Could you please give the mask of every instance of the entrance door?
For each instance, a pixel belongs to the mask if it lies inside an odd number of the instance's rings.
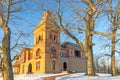
[[[67,63],[65,61],[63,64],[63,70],[66,71],[67,69]]]
[[[28,74],[32,73],[32,65],[31,62],[28,66]]]

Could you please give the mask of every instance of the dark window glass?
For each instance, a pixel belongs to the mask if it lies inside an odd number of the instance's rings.
[[[52,69],[55,70],[55,61],[53,59],[52,64]]]
[[[75,50],[75,54],[74,52],[75,56],[76,57],[81,57],[81,55],[80,51]]]
[[[54,36],[54,42],[57,42],[56,36]]]

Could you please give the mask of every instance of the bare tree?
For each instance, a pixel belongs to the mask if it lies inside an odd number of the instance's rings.
[[[4,36],[2,40],[2,44],[3,58],[3,79],[6,80],[14,80],[13,72],[11,60],[10,49],[10,41],[11,37],[10,39],[11,32],[10,27],[9,29],[8,24],[10,21],[10,17],[11,15],[10,14],[17,12],[21,10],[18,6],[13,6],[16,5],[24,1],[25,0],[17,0],[19,1],[11,0],[1,0],[0,3],[0,27],[4,32]]]
[[[63,31],[68,35],[74,40],[76,41],[76,43],[80,45],[84,50],[85,56],[86,54],[87,64],[87,68],[86,75],[92,76],[90,75],[95,75],[95,70],[93,60],[94,62],[93,57],[93,53],[92,48],[94,44],[92,41],[93,36],[94,35],[90,33],[94,31],[94,23],[99,13],[98,11],[97,13],[96,7],[93,1],[91,0],[87,1],[87,0],[78,1],[78,2],[82,2],[82,3],[86,4],[87,7],[86,10],[81,10],[77,9],[77,14],[78,12],[77,17],[78,16],[84,20],[86,24],[85,23],[85,28],[87,28],[83,31],[85,31],[85,36],[84,43],[83,43],[73,35],[66,29],[64,28],[68,26],[67,25],[65,26],[63,25],[62,16],[60,13],[60,0],[58,0],[58,7],[57,14],[59,21],[59,25],[62,31]],[[83,16],[78,15],[80,12],[84,12],[85,15],[81,15]],[[97,3],[101,2],[99,1],[97,2],[95,3]],[[83,29],[77,28],[81,30]]]
[[[85,3],[87,7],[85,11],[85,9],[80,10],[82,9],[77,9],[77,12],[75,8],[74,7],[74,11],[76,11],[76,13],[77,17],[78,17],[84,20],[85,22],[85,29],[83,29],[79,27],[78,29],[83,30],[85,31],[85,35],[84,44],[74,36],[66,29],[64,28],[68,27],[68,25],[64,26],[63,21],[62,15],[60,11],[61,10],[60,5],[60,0],[57,0],[58,4],[57,16],[58,16],[59,21],[59,25],[62,31],[63,31],[79,44],[84,50],[85,56],[86,54],[87,64],[87,70],[86,74],[89,75],[95,75],[95,73],[93,61],[93,53],[92,48],[94,44],[92,41],[93,37],[93,34],[96,34],[106,36],[112,36],[112,50],[111,59],[112,57],[111,61],[112,65],[111,64],[112,68],[112,76],[116,75],[115,74],[115,57],[114,53],[115,49],[115,45],[114,40],[115,42],[115,36],[120,36],[119,34],[116,34],[116,32],[118,24],[117,22],[118,22],[118,17],[111,17],[112,20],[115,20],[112,22],[114,26],[112,32],[113,33],[106,33],[102,32],[94,31],[94,27],[95,21],[100,13],[104,12],[113,13],[117,13],[118,15],[119,11],[117,8],[117,10],[111,9],[107,10],[109,9],[105,10],[104,8],[104,10],[99,7],[103,7],[105,4],[109,3],[107,4],[110,4],[109,1],[105,0],[101,1],[102,0],[97,1],[93,0],[84,0],[78,1],[78,3],[81,2]],[[81,15],[78,14],[82,12],[84,12],[84,16],[83,14]],[[115,21],[116,19],[117,21]]]
[[[117,12],[108,12],[107,17],[108,15],[108,19],[111,23],[112,24],[109,30],[110,30],[111,36],[111,41],[110,39],[111,43],[112,44],[109,44],[105,45],[107,44],[103,45],[106,47],[107,45],[110,49],[111,47],[111,54],[105,54],[109,56],[110,56],[111,60],[111,72],[112,76],[116,76],[116,66],[115,55],[116,51],[117,53],[120,52],[116,49],[116,45],[119,40],[120,39],[116,40],[117,39],[115,35],[116,35],[117,31],[119,28],[119,13]],[[113,0],[109,0],[108,4],[109,2],[108,6],[109,4],[108,8],[109,6],[109,10],[112,10],[110,11],[114,10],[112,5],[114,4],[112,4]],[[116,10],[120,11],[119,10],[119,0],[118,2],[116,1],[118,3],[116,7]]]

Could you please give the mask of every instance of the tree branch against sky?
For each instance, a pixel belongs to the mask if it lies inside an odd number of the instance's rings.
[[[81,44],[81,40],[80,42],[75,36],[73,38],[73,34],[72,36],[71,32],[66,32],[69,30],[66,30],[63,24],[63,20],[62,22],[63,19],[61,14],[60,13],[60,0],[58,0],[59,5],[58,6],[58,14],[57,12],[60,26],[61,29],[74,40],[77,42],[75,43],[78,43],[84,50],[85,56],[86,54],[87,64],[87,70],[86,74],[89,75],[95,75],[94,67],[93,58],[93,53],[92,48],[94,44],[93,44],[92,40],[93,34],[90,33],[93,32],[94,32],[94,24],[96,19],[100,12],[99,13],[99,9],[98,11],[96,10],[100,8],[97,8],[92,0],[88,1],[80,1],[84,3],[85,3],[87,7],[86,6],[86,10],[80,10],[79,12],[79,8],[77,9],[72,10],[75,11],[75,15],[77,12],[77,16],[78,16],[80,15],[80,20],[81,18],[82,15],[84,17],[82,19],[84,20],[85,24],[85,30],[86,28],[85,32],[84,47],[81,46],[82,42]],[[82,11],[84,14],[83,13],[81,16],[81,13]],[[101,4],[103,5],[106,3]],[[78,3],[80,3],[79,0]]]
[[[32,31],[35,27],[39,21],[41,17],[42,12],[48,10],[52,12],[56,21],[60,28],[62,32],[63,32],[69,36],[71,38],[68,40],[72,40],[70,39],[74,40],[72,41],[80,45],[84,50],[86,56],[87,62],[87,70],[86,74],[89,75],[95,75],[94,66],[93,59],[94,61],[93,55],[98,54],[100,46],[97,44],[105,44],[101,42],[103,41],[96,39],[100,36],[99,35],[111,37],[115,37],[115,36],[119,37],[120,35],[118,32],[114,33],[114,36],[112,32],[108,32],[108,30],[111,26],[112,25],[108,19],[106,13],[120,13],[120,9],[119,6],[117,10],[115,7],[116,5],[119,0],[32,0],[28,1],[24,0],[8,0],[10,2],[5,2],[6,0],[1,0],[0,3],[3,6],[0,6],[0,24],[1,22],[0,26],[3,30],[4,31],[8,30],[8,32],[10,32],[9,29],[10,28],[12,34],[18,29],[19,30],[20,28],[23,32],[24,33],[30,33],[32,36]],[[25,45],[27,41],[24,42],[20,41],[24,39],[21,39],[21,38],[23,34],[21,33],[17,36],[13,36],[13,35],[11,37],[14,37],[14,40],[12,38],[11,41],[15,41],[17,42],[13,43],[15,42],[11,42],[12,46],[11,48],[13,51],[17,51],[12,49],[16,47],[16,45],[21,45],[22,42],[23,46],[25,42]],[[113,1],[112,3],[113,9],[110,9],[108,5],[110,4],[109,1]],[[25,12],[27,6],[24,4],[22,3],[24,2],[29,5],[28,10]],[[33,37],[33,35],[31,38],[28,39],[32,40]],[[32,41],[27,43],[33,43],[33,42]],[[8,37],[10,37],[10,35],[8,33]],[[3,39],[5,35],[1,38],[2,39]],[[9,39],[6,37],[8,40],[9,43]],[[4,24],[3,26],[3,22],[5,22]],[[34,24],[34,26],[32,25],[30,24]],[[17,48],[19,47],[21,46],[17,46]],[[19,12],[24,11],[21,13]],[[17,43],[21,42],[20,43],[20,44]],[[4,43],[3,46],[5,43],[4,41]],[[82,34],[82,38],[81,36]]]
[[[94,46],[95,48],[99,41],[95,41],[93,44],[93,39],[94,41],[95,39],[94,35],[95,36],[100,36],[98,35],[107,36],[109,37],[112,36],[112,33],[107,33],[108,29],[109,28],[111,24],[110,23],[106,18],[107,18],[106,13],[114,12],[119,13],[119,10],[115,9],[110,10],[108,5],[109,3],[109,1],[107,0],[76,0],[66,1],[58,0],[47,0],[48,2],[48,3],[44,4],[42,8],[46,8],[42,10],[49,10],[56,16],[57,14],[57,17],[55,17],[56,21],[59,25],[62,31],[72,38],[72,39],[84,49],[86,55],[92,55],[91,58],[92,61],[93,53],[94,51],[94,54],[97,54],[96,50],[97,51],[98,49],[94,50],[96,49],[92,48]],[[50,8],[48,7],[44,7],[47,6],[45,5],[49,3],[49,6],[51,5],[50,2],[52,2],[53,1],[54,5],[55,7]],[[92,71],[94,75],[94,71],[92,68],[89,72],[91,72],[86,74],[92,75]],[[118,0],[112,0],[113,2],[113,6],[114,4],[114,7]],[[83,33],[83,38],[79,38],[78,36],[82,34],[80,33]],[[89,67],[88,68],[91,66],[94,67],[91,62],[90,64],[90,66],[88,62]],[[115,36],[120,36],[120,35],[116,33]],[[102,24],[104,23],[102,22],[107,22],[107,25],[106,23]],[[54,8],[57,7],[58,9]],[[97,44],[94,45],[94,43],[95,43]],[[54,2],[54,1],[57,2],[55,3]],[[58,5],[55,5],[57,4],[58,2]],[[77,35],[77,36],[75,35],[76,33]],[[99,48],[99,46],[96,47]],[[102,21],[97,21],[100,20]],[[61,1],[61,3],[59,2]],[[103,19],[105,20],[102,20]],[[105,29],[107,30],[104,30]],[[87,57],[88,59],[88,56]],[[89,58],[90,60],[90,57]]]

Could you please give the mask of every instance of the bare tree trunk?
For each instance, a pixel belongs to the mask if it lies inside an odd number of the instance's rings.
[[[114,52],[112,50],[111,62],[111,72],[112,76],[116,76],[116,72],[115,65],[115,54],[113,54]]]
[[[92,45],[89,44],[92,43],[90,39],[91,38],[89,38],[86,36],[84,47],[84,51],[86,55],[87,61],[87,66],[86,75],[91,76],[91,75],[95,75],[94,64],[93,56]],[[86,33],[86,35],[87,35],[87,34]],[[91,37],[92,39],[92,36]]]
[[[85,18],[86,24],[86,34],[84,42],[85,41],[84,47],[85,45],[84,49],[87,59],[87,70],[86,74],[89,76],[93,75],[94,77],[95,73],[95,69],[94,65],[93,52],[92,48],[93,46],[93,41],[92,43],[93,34],[91,34],[91,31],[94,31],[94,22],[92,18],[95,12],[96,11],[92,11],[92,9],[89,14],[88,12],[88,17]],[[90,6],[89,5],[89,7],[90,7]]]
[[[2,49],[4,54],[3,57],[3,62],[4,60],[3,64],[4,68],[3,79],[6,80],[14,80],[13,75],[13,73],[11,60],[10,56],[11,58],[10,51],[10,29],[8,27],[4,26],[3,28],[4,32],[4,37],[2,41]]]
[[[93,61],[93,57],[92,54],[93,56],[91,49],[90,48],[86,50],[88,50],[88,53],[86,54],[90,55],[86,57],[87,59],[87,66],[86,75],[90,76],[93,75],[94,77],[95,74]]]
[[[111,38],[112,36],[111,47],[111,74],[112,76],[116,76],[116,69],[115,64],[116,66],[115,57],[115,50],[116,52],[115,45],[116,44],[115,37],[117,36],[115,36],[117,29],[119,25],[118,26],[119,20],[118,13],[110,13],[111,19],[108,19],[112,22],[113,26],[112,29],[112,33]],[[110,8],[111,9],[112,9],[111,5]]]
[[[113,32],[112,35],[112,41],[111,50],[112,48],[111,57],[111,72],[112,76],[116,76],[115,61],[115,36],[117,28],[115,25],[113,29],[115,29],[111,31]]]

